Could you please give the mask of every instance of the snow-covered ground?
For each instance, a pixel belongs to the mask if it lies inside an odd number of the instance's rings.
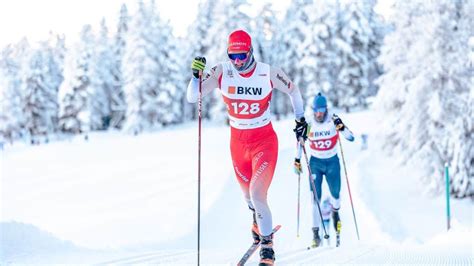
[[[132,137],[115,132],[93,133],[87,141],[80,137],[39,146],[28,146],[17,143],[3,148],[1,164],[0,265],[33,264],[196,264],[197,210],[197,125],[193,123]],[[376,136],[377,124],[371,111],[340,115],[358,138],[354,143],[342,141],[361,241],[357,239],[344,173],[343,180],[341,217],[343,222],[341,247],[328,246],[308,251],[306,247],[311,241],[310,196],[306,170],[301,180],[301,214],[300,237],[296,237],[297,178],[292,169],[295,146],[292,119],[275,122],[274,126],[279,137],[280,151],[276,173],[268,195],[275,224],[281,224],[282,228],[275,237],[275,249],[278,265],[293,264],[383,264],[473,264],[474,251],[473,218],[473,203],[469,200],[451,200],[452,216],[452,230],[446,232],[445,198],[441,196],[435,197],[425,193],[416,166],[399,166],[397,158],[387,157],[381,150],[381,142]],[[235,264],[251,242],[250,230],[251,214],[247,208],[232,171],[229,149],[229,131],[227,127],[205,121],[203,125],[201,194],[201,264]],[[368,134],[368,149],[362,151],[360,134]],[[256,264],[258,254],[248,264]]]

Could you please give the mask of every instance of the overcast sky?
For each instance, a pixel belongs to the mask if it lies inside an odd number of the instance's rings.
[[[137,4],[137,0],[0,0],[0,47],[19,41],[23,36],[27,36],[30,41],[36,41],[46,39],[50,31],[57,33],[65,33],[68,40],[78,38],[79,33],[83,25],[90,24],[97,29],[101,19],[105,17],[111,30],[115,27],[121,4],[126,3],[130,12],[135,11]],[[174,29],[175,34],[179,36],[184,35],[189,24],[194,20],[199,0],[155,0],[162,16],[166,19],[169,19]],[[291,0],[273,0],[276,10],[282,12],[288,5]],[[387,10],[388,4],[394,0],[383,0],[382,10]],[[254,3],[262,3],[270,0],[248,1]]]

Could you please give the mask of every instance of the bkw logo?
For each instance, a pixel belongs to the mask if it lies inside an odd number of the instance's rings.
[[[262,88],[253,87],[229,86],[228,89],[228,93],[231,94],[237,94],[254,95],[261,95],[262,93]]]

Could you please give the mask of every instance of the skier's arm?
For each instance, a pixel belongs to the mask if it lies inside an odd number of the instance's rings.
[[[337,130],[349,141],[354,141],[355,138],[353,134],[336,114],[333,114],[333,115],[332,119]]]
[[[297,151],[295,156],[294,165],[294,172],[297,174],[301,174],[302,172],[302,168],[301,161],[300,161],[302,153],[302,149],[301,145],[299,141],[297,141]]]
[[[352,132],[346,127],[344,129],[340,131],[345,138],[349,141],[351,141],[351,142],[355,140],[355,138]]]
[[[203,74],[201,87],[202,91],[202,95],[204,96],[210,93],[214,89],[219,87],[219,77],[222,72],[222,65],[218,64],[211,69],[210,73]],[[199,93],[199,79],[193,75],[188,85],[187,92],[187,99],[189,103],[194,103],[198,101]]]
[[[304,117],[304,113],[303,100],[300,91],[281,69],[275,67],[271,67],[270,72],[270,76],[272,85],[274,89],[277,89],[287,94],[290,98],[293,107],[295,118],[296,120],[300,121],[301,118]]]

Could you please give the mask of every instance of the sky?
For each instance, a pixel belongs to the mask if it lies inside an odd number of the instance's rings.
[[[122,3],[126,3],[130,12],[135,12],[138,0],[70,0],[66,1],[62,0],[0,0],[0,48],[9,43],[14,43],[20,40],[23,36],[27,36],[29,40],[36,41],[47,39],[48,35],[50,31],[57,33],[65,33],[67,38],[77,38],[83,25],[90,24],[94,27],[97,27],[104,16],[110,28],[115,27],[120,8]],[[155,0],[158,8],[165,19],[169,19],[174,29],[175,35],[180,36],[184,35],[188,26],[191,24],[194,19],[199,1],[193,0]],[[278,10],[282,10],[289,2],[289,0],[278,0],[274,3]]]
[[[0,47],[17,42],[24,36],[33,42],[47,39],[49,32],[60,33],[66,34],[66,41],[73,40],[79,36],[79,33],[83,25],[90,24],[97,28],[102,18],[105,17],[110,28],[115,27],[121,4],[125,2],[131,13],[135,11],[137,0],[46,0],[0,0]],[[165,19],[169,19],[174,29],[175,36],[183,36],[186,32],[187,27],[191,24],[194,19],[199,1],[195,0],[156,0],[156,3],[162,15]],[[277,12],[283,12],[290,2],[290,0],[271,0],[274,5]],[[379,8],[384,12],[389,9],[389,5],[395,0],[380,0]],[[270,0],[250,1],[257,5]]]

